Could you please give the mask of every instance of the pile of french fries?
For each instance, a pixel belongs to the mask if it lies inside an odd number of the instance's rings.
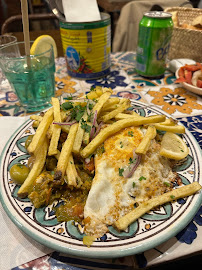
[[[52,98],[52,107],[45,112],[44,116],[36,115],[30,116],[33,121],[33,126],[37,128],[32,140],[28,148],[28,152],[35,157],[35,162],[27,178],[18,191],[18,196],[23,198],[29,195],[32,190],[34,182],[41,173],[44,167],[47,156],[55,156],[58,160],[54,175],[54,181],[59,183],[66,177],[69,186],[76,188],[80,188],[83,183],[77,172],[74,162],[75,157],[83,159],[89,158],[106,139],[124,128],[132,126],[144,126],[147,130],[141,142],[135,152],[140,155],[145,155],[150,146],[151,141],[156,137],[156,130],[166,131],[178,133],[185,133],[185,128],[172,119],[168,119],[163,115],[156,115],[147,117],[143,117],[128,109],[132,106],[130,100],[124,98],[112,97],[112,89],[97,87],[80,99],[71,99],[65,101],[65,106],[61,105],[57,98]],[[117,221],[115,225],[119,230],[124,230],[130,223],[149,210],[158,205],[168,201],[168,197],[171,198],[170,193],[164,201],[160,198],[156,201],[151,203],[149,207],[143,205],[143,211],[141,208],[137,215],[137,208],[131,213]],[[58,149],[58,143],[62,132],[68,133],[67,138],[63,144],[60,152]],[[182,196],[186,196],[192,194],[202,187],[196,183],[192,189],[190,184],[189,192],[185,192]],[[72,111],[76,106],[82,110],[77,112],[77,116],[72,119]],[[172,196],[179,196],[176,193]],[[77,117],[81,114],[81,118]]]

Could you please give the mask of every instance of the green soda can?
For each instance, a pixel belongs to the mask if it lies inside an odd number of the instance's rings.
[[[172,15],[168,13],[161,11],[151,11],[145,13],[139,25],[138,42],[136,61],[136,72],[140,75],[145,77],[154,78],[158,78],[163,77],[166,67],[166,62],[171,40],[173,26]]]

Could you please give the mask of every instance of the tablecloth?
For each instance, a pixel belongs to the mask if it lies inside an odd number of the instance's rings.
[[[135,65],[135,52],[121,53],[115,53],[111,55],[112,63],[110,74],[106,77],[94,80],[77,80],[67,75],[66,63],[64,58],[56,58],[56,96],[68,97],[69,95],[76,96],[80,96],[90,91],[91,87],[97,85],[105,87],[111,87],[115,95],[140,101],[151,106],[157,106],[182,122],[190,131],[198,142],[201,148],[202,144],[202,98],[186,90],[178,84],[174,84],[175,76],[167,70],[163,79],[153,80],[144,79],[135,73],[134,65]],[[188,255],[202,252],[202,248],[201,244],[202,240],[202,205],[198,212],[192,221],[183,230],[174,237],[159,246],[140,254],[132,256],[108,260],[91,260],[84,258],[79,258],[70,256],[58,252],[54,252],[35,260],[14,268],[16,270],[25,269],[50,269],[129,269],[140,268],[176,259]],[[0,89],[0,116],[24,116],[24,111],[19,105],[16,95],[5,82]]]

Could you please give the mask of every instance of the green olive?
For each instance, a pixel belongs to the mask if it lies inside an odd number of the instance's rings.
[[[25,148],[27,149],[32,140],[34,135],[29,135],[25,142]]]
[[[30,171],[28,167],[22,164],[18,163],[14,165],[13,165],[10,170],[10,176],[11,178],[15,183],[20,185],[23,184],[29,173],[29,171]]]

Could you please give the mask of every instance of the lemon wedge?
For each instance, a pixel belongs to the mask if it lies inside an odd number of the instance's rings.
[[[57,56],[57,47],[55,41],[51,36],[47,35],[41,35],[35,40],[31,47],[30,52],[31,55],[35,55],[40,54],[46,51],[50,48],[49,45],[50,43],[53,47],[54,55],[55,59]]]
[[[161,144],[160,153],[160,155],[168,158],[176,160],[180,160],[184,158],[189,154],[189,150],[187,146],[180,136],[176,135],[175,133],[167,132],[163,135],[163,136]]]

